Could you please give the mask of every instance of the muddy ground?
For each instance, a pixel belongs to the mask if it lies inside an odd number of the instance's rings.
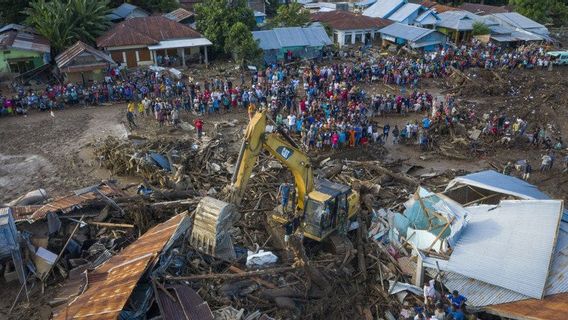
[[[161,128],[151,119],[138,119],[139,128],[131,132],[125,127],[125,104],[88,108],[72,107],[55,113],[55,118],[45,112],[33,112],[26,117],[20,116],[0,118],[0,201],[7,202],[28,191],[43,187],[53,196],[94,183],[103,179],[118,178],[123,182],[137,182],[127,177],[112,177],[108,171],[100,168],[98,160],[92,154],[92,142],[110,135],[126,139],[128,134],[147,137],[192,135],[194,133],[168,127]],[[521,115],[529,121],[529,126],[551,126],[561,136],[568,137],[566,102],[568,98],[568,87],[562,77],[568,72],[565,68],[552,71],[521,71],[509,75],[500,72],[501,81],[480,71],[472,71],[469,75],[481,83],[467,83],[460,91],[448,91],[448,81],[424,81],[422,90],[426,90],[439,97],[448,92],[455,93],[462,103],[472,105],[479,116],[492,111],[512,115]],[[380,157],[388,161],[402,159],[409,165],[415,165],[419,167],[415,174],[453,170],[475,171],[503,166],[506,162],[521,159],[530,159],[535,171],[530,181],[555,197],[568,199],[568,175],[560,175],[561,155],[551,173],[541,174],[537,172],[541,157],[544,151],[538,148],[522,146],[503,146],[496,141],[482,154],[464,154],[469,160],[448,159],[438,154],[420,152],[417,146],[393,145],[390,141]],[[214,123],[238,118],[238,126],[245,127],[247,115],[241,111],[227,114],[205,117],[205,130],[213,130]],[[408,121],[421,118],[420,114],[411,114],[407,116],[391,115],[374,119],[378,124],[403,125]],[[393,88],[378,83],[366,87],[368,92],[393,92]],[[355,150],[355,158],[378,158],[371,151]],[[195,115],[182,112],[182,120],[191,123]],[[238,127],[226,129],[230,135],[238,131]]]

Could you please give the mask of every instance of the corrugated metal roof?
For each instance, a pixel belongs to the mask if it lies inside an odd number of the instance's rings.
[[[213,315],[209,307],[208,303],[203,300],[194,290],[185,285],[166,285],[165,288],[170,294],[176,298],[175,303],[171,298],[162,291],[158,291],[156,297],[163,311],[162,316],[164,320],[179,320],[183,319],[190,320],[213,320]]]
[[[180,23],[168,19],[163,16],[151,16],[149,17],[144,17],[128,19],[114,26],[102,36],[97,39],[97,46],[102,48],[115,47],[134,45],[149,45],[156,44],[161,41],[168,40],[181,39],[202,38],[201,34],[189,27]]]
[[[416,22],[421,23],[424,19],[430,15],[432,15],[437,22],[439,19],[436,12],[434,10],[430,9],[426,10],[428,11],[425,11],[419,15],[416,19]]]
[[[73,194],[58,198],[46,204],[41,206],[30,214],[30,210],[17,209],[20,207],[15,207],[15,213],[14,217],[16,221],[28,221],[33,222],[45,218],[49,212],[61,212],[65,213],[81,207],[99,198],[98,192],[89,192],[79,195]],[[107,184],[103,184],[96,188],[100,192],[106,196],[110,196],[122,194],[121,191]],[[29,208],[35,208],[35,206]]]
[[[481,17],[466,11],[448,11],[441,13],[437,16],[441,19],[437,22],[437,26],[456,30],[465,31],[473,29],[473,23],[477,21],[482,21]]]
[[[403,6],[405,0],[379,0],[365,10],[363,11],[363,15],[373,17],[384,18],[388,18],[390,14],[399,7]]]
[[[400,22],[404,21],[406,19],[420,9],[422,6],[418,4],[411,3],[407,3],[401,7],[388,17],[389,20]]]
[[[490,313],[513,319],[547,320],[565,320],[568,313],[568,293],[563,294],[553,295],[541,300],[532,299],[521,301],[501,305],[491,306],[485,310]]]
[[[167,18],[174,21],[179,22],[192,17],[194,16],[194,13],[190,11],[183,8],[179,8],[175,10],[163,15]]]
[[[252,34],[254,39],[259,42],[259,47],[263,49],[264,50],[273,50],[278,49],[281,47],[279,42],[277,38],[272,30],[266,30],[262,31],[253,31]]]
[[[118,18],[122,18],[123,19],[127,17],[135,11],[137,11],[140,13],[145,13],[147,17],[149,14],[142,9],[137,6],[127,3],[123,3],[118,7],[112,10],[110,14]]]
[[[46,53],[50,53],[50,46],[49,41],[41,36],[34,34],[21,31],[8,31],[0,34],[0,49],[4,50],[9,49],[18,49]]]
[[[521,199],[539,199],[543,200],[550,199],[550,197],[541,191],[535,186],[525,181],[512,176],[504,175],[493,170],[486,170],[454,178],[447,186],[445,192],[460,185],[469,185],[500,193],[512,195]]]
[[[293,27],[288,28],[276,28],[271,30],[257,31],[252,31],[253,38],[259,42],[259,47],[265,50],[271,50],[289,47],[321,46],[333,44],[327,35],[324,28],[320,27],[311,27],[307,28]]]
[[[428,29],[409,25],[398,23],[394,23],[378,31],[381,33],[390,36],[403,39],[410,41],[416,41],[422,38],[435,31],[435,30]]]
[[[282,48],[283,47],[308,46],[311,44],[306,37],[305,33],[303,32],[303,28],[299,27],[290,27],[288,28],[278,28],[272,29],[279,42]]]
[[[96,61],[105,63],[110,64],[115,64],[111,57],[105,53],[94,48],[78,40],[74,45],[70,47],[57,56],[55,59],[57,66],[61,69],[65,67],[74,59],[78,56],[85,53],[93,56]]]
[[[475,212],[475,206],[467,209],[476,213],[470,215],[469,221],[453,251],[447,266],[448,270],[477,280],[496,285],[533,298],[542,298],[543,296],[554,249],[561,215],[563,210],[563,203],[559,200],[515,200],[513,201],[501,201],[499,205],[491,211],[486,211],[488,206],[483,206],[485,212]]]
[[[502,13],[509,12],[509,10],[504,6],[497,6],[489,5],[474,3],[464,3],[459,6],[459,9],[467,11],[476,14],[480,15],[484,15],[496,13]]]
[[[545,26],[522,15],[516,12],[508,12],[504,13],[499,13],[493,14],[493,16],[510,24],[516,27],[524,29],[538,29],[547,28]]]
[[[322,22],[329,26],[333,29],[338,30],[370,29],[380,28],[392,24],[390,20],[379,18],[374,18],[347,11],[339,10],[335,10],[330,12],[322,12],[311,14],[311,20]]]
[[[62,306],[54,312],[53,319],[95,319],[99,320],[116,319],[122,311],[134,288],[147,267],[156,257],[187,217],[187,212],[175,216],[169,220],[152,228],[119,254],[114,256],[98,268],[88,274],[88,288],[85,292],[69,303]]]

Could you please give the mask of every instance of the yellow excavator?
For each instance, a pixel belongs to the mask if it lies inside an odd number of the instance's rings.
[[[190,241],[193,245],[210,254],[230,259],[234,258],[232,245],[228,229],[239,217],[236,207],[240,204],[261,151],[266,150],[293,174],[295,185],[295,209],[288,212],[280,205],[267,216],[269,226],[280,226],[281,234],[293,232],[302,232],[305,237],[318,241],[322,241],[338,230],[346,233],[350,218],[359,212],[359,194],[348,186],[321,179],[316,179],[309,158],[284,131],[270,124],[265,110],[256,113],[250,121],[246,130],[233,175],[226,202],[209,197],[203,198],[198,205],[195,214],[193,229]]]

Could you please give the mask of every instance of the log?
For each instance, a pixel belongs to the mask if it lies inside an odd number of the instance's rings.
[[[129,224],[118,224],[114,223],[96,222],[87,222],[87,224],[92,225],[94,225],[104,227],[109,227],[114,228],[112,227],[119,228],[133,228],[136,226]]]
[[[371,161],[356,162],[352,161],[347,161],[357,167],[364,167],[368,169],[378,171],[384,174],[389,176],[395,180],[405,184],[412,187],[417,187],[419,184],[419,182],[407,176],[402,174],[396,173],[384,167],[379,165],[375,162]]]
[[[298,269],[298,267],[281,267],[277,268],[273,268],[251,271],[240,273],[232,273],[210,274],[206,274],[187,276],[171,277],[173,276],[166,276],[166,280],[174,280],[191,281],[209,279],[232,279],[252,277],[256,276],[272,274],[292,271]]]

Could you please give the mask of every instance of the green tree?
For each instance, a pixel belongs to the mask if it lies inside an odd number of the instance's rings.
[[[26,23],[35,28],[37,32],[49,40],[51,44],[54,53],[58,53],[78,40],[93,44],[97,36],[101,35],[108,27],[110,24],[106,17],[109,12],[108,4],[110,0],[53,0],[48,2],[45,0],[36,0],[24,11],[27,16]]]
[[[247,0],[232,0],[228,5],[226,0],[209,0],[195,6],[196,19],[197,29],[207,38],[213,43],[214,53],[219,54],[224,53],[226,39],[230,29],[234,25],[238,22],[242,22],[249,32],[257,25],[254,16],[253,11],[247,7]]]
[[[136,5],[148,11],[153,12],[169,12],[179,8],[179,2],[176,0],[130,0],[129,3]]]
[[[310,15],[309,11],[303,8],[301,4],[296,2],[292,2],[292,3],[278,7],[276,16],[272,19],[269,20],[268,25],[270,27],[288,27],[303,26],[310,22]]]
[[[225,43],[225,53],[232,55],[236,63],[241,66],[245,66],[245,62],[252,64],[258,64],[259,60],[262,55],[262,49],[259,48],[258,44],[253,38],[249,28],[241,22],[238,22],[232,26],[229,31]]]
[[[473,28],[472,32],[474,36],[475,35],[486,35],[491,33],[491,31],[489,27],[481,22],[477,21],[478,22],[474,22],[472,26]]]
[[[521,14],[542,23],[552,23],[556,25],[562,25],[568,22],[568,7],[567,5],[568,1],[564,0],[509,0],[509,4],[514,6],[515,10]]]
[[[0,0],[0,24],[21,23],[25,19],[25,15],[22,11],[27,7],[30,1],[28,0]]]

